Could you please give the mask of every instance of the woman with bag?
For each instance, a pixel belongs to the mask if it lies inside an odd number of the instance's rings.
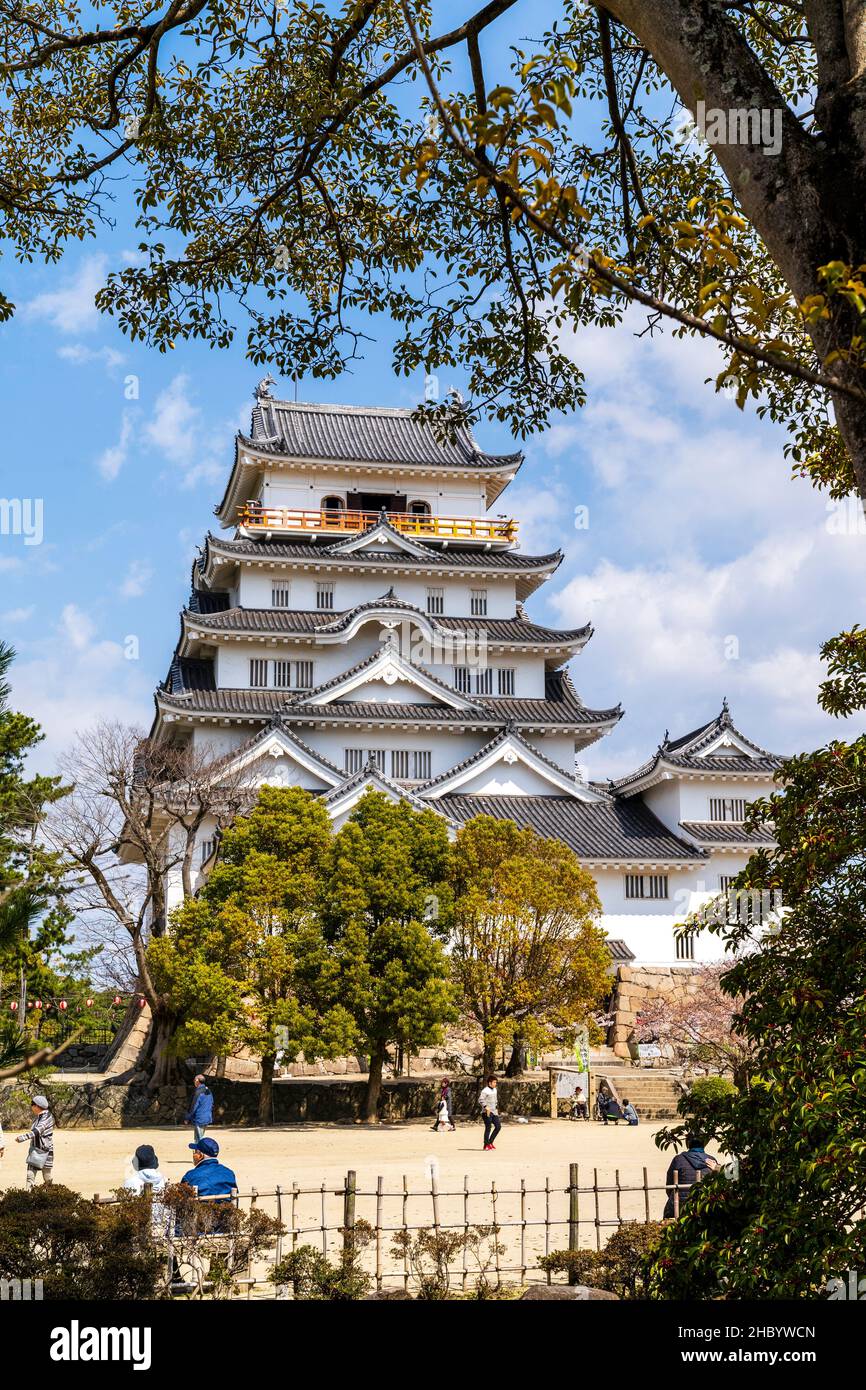
[[[21,1143],[30,1140],[30,1147],[27,1154],[27,1189],[33,1188],[40,1171],[44,1183],[49,1184],[53,1181],[52,1175],[54,1155],[54,1142],[53,1138],[54,1124],[47,1098],[43,1095],[38,1095],[33,1098],[31,1105],[34,1121],[31,1129],[17,1137],[16,1142]]]

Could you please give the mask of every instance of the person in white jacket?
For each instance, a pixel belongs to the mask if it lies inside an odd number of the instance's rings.
[[[495,1146],[495,1140],[501,1128],[501,1121],[498,1114],[497,1078],[492,1075],[487,1078],[486,1083],[479,1096],[479,1104],[484,1122],[484,1151],[494,1150]]]
[[[159,1161],[152,1146],[143,1144],[135,1150],[132,1161],[132,1172],[127,1176],[123,1188],[139,1196],[145,1193],[150,1193],[152,1201],[152,1223],[155,1230],[164,1232],[167,1226],[168,1218],[164,1204],[156,1200],[165,1190],[167,1184],[166,1179],[159,1168]]]

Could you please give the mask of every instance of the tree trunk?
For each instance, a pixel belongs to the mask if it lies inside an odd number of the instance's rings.
[[[485,1038],[483,1045],[481,1064],[481,1069],[483,1082],[486,1083],[486,1078],[490,1075],[494,1074],[496,1069],[496,1057],[494,1045]]]
[[[382,1077],[385,1058],[385,1049],[384,1045],[376,1043],[370,1055],[368,1078],[362,1112],[362,1118],[365,1122],[378,1123],[379,1117],[378,1108],[382,1085]]]
[[[517,1034],[514,1038],[510,1057],[506,1069],[506,1076],[511,1077],[521,1076],[525,1070],[526,1046],[521,1034]]]
[[[261,1077],[258,1112],[258,1120],[260,1125],[267,1126],[273,1124],[273,1079],[276,1056],[275,1052],[263,1056],[261,1060]]]
[[[150,1038],[150,1051],[153,1062],[153,1071],[149,1084],[149,1089],[178,1084],[180,1080],[179,1060],[170,1051],[170,1045],[175,1029],[175,1019],[173,1014],[164,1008],[154,1011],[152,1028]]]

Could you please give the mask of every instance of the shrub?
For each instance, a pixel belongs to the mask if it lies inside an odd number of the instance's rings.
[[[360,1264],[360,1257],[373,1236],[373,1229],[367,1222],[358,1221],[352,1229],[352,1238],[345,1243],[339,1258],[333,1262],[313,1246],[307,1245],[298,1247],[276,1265],[269,1279],[278,1288],[290,1288],[295,1299],[311,1301],[356,1301],[364,1298],[369,1291],[371,1280]]]
[[[495,1226],[475,1226],[463,1231],[444,1231],[425,1227],[413,1233],[406,1231],[398,1232],[392,1240],[393,1254],[404,1259],[417,1280],[418,1299],[424,1301],[438,1301],[453,1298],[451,1266],[461,1257],[460,1283],[462,1288],[462,1255],[467,1255],[467,1264],[473,1264],[475,1276],[471,1297],[479,1301],[498,1297],[499,1277],[491,1277],[497,1256],[503,1254],[505,1248],[498,1240],[499,1228]]]
[[[32,1190],[12,1189],[0,1197],[0,1277],[42,1279],[44,1299],[111,1300],[118,1301],[155,1299],[163,1292],[165,1257],[152,1238],[150,1200],[127,1193],[117,1206],[100,1206],[59,1184],[40,1185]]]
[[[687,1117],[700,1107],[701,1111],[707,1106],[737,1094],[737,1088],[729,1078],[722,1076],[707,1076],[696,1079],[680,1099],[678,1106],[679,1113]]]
[[[569,1276],[570,1282],[587,1284],[618,1295],[622,1299],[640,1299],[647,1296],[647,1273],[649,1264],[656,1251],[665,1225],[660,1222],[647,1223],[632,1221],[622,1223],[602,1251],[582,1250],[573,1251],[567,1250],[556,1251],[539,1258],[539,1265],[549,1276],[559,1273]]]

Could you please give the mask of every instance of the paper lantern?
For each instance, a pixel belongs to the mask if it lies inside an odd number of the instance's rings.
[[[117,1006],[121,1004],[121,997],[118,995],[116,995],[113,1000],[113,1005]]]
[[[139,1007],[144,1008],[147,1002],[145,998],[141,997],[139,1000]]]
[[[92,998],[89,998],[85,1001],[86,1007],[91,1008],[94,1002]]]
[[[18,1002],[14,1001],[10,1003],[10,1010],[14,1012],[18,1010]]]
[[[41,1010],[43,1006],[42,1001],[37,999],[34,1006],[37,1010]]]
[[[61,1011],[66,1011],[68,1007],[67,1000],[60,1000],[58,1006]]]

